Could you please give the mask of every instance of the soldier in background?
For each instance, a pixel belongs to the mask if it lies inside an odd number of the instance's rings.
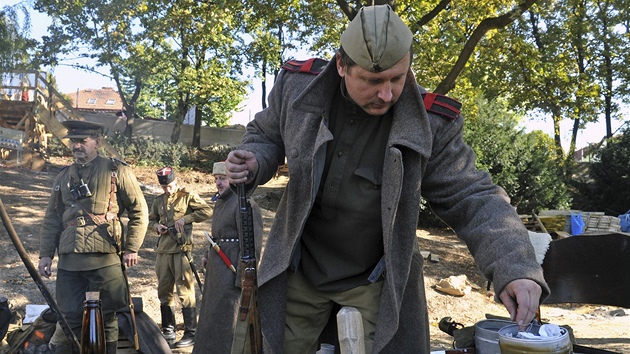
[[[148,222],[148,208],[137,180],[130,167],[121,161],[100,156],[98,152],[104,128],[99,124],[83,121],[66,121],[62,123],[67,129],[75,162],[70,166],[61,170],[55,181],[41,229],[39,274],[47,278],[52,274],[52,260],[56,251],[59,257],[56,285],[56,296],[59,307],[75,335],[80,339],[82,320],[83,305],[86,291],[100,291],[106,338],[107,353],[115,353],[118,339],[118,322],[115,311],[128,305],[128,288],[122,270],[116,244],[121,242],[123,228],[119,217],[126,211],[128,217],[127,234],[122,245],[124,266],[131,267],[138,263],[137,252],[143,242]],[[51,343],[56,353],[72,353],[71,344],[58,326]]]
[[[196,304],[194,283],[195,277],[186,253],[191,257],[191,252],[193,248],[192,223],[205,221],[212,216],[212,209],[198,194],[183,187],[178,186],[174,170],[170,167],[164,167],[157,171],[157,178],[164,192],[153,201],[149,217],[149,229],[156,231],[159,237],[157,248],[156,271],[158,279],[158,294],[160,305],[163,336],[170,345],[177,348],[186,347],[194,345],[197,322]],[[176,343],[174,308],[174,292],[178,295],[181,305],[185,328],[184,336]]]
[[[213,165],[213,173],[218,192],[212,218],[212,236],[230,261],[232,265],[238,269],[235,273],[210,246],[202,260],[202,266],[206,271],[203,296],[200,311],[200,316],[203,320],[199,324],[193,353],[227,353],[231,352],[241,293],[240,247],[239,238],[240,231],[239,224],[240,220],[239,203],[237,196],[229,187],[224,162],[218,162]],[[263,232],[263,223],[259,207],[252,200],[252,213],[254,221],[254,235],[256,239],[255,243],[259,248]],[[244,345],[244,337],[237,340],[237,345]]]

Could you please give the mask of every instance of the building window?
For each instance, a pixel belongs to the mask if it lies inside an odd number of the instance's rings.
[[[87,104],[91,105],[95,105],[97,100],[96,98],[90,98],[87,100]]]
[[[114,105],[115,101],[115,99],[108,99],[105,104],[108,105]]]

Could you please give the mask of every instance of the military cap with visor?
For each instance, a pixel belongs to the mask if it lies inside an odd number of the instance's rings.
[[[104,126],[98,123],[76,120],[67,120],[61,123],[68,131],[67,135],[63,138],[74,139],[84,139],[90,137],[99,137],[103,134],[104,130]]]
[[[172,167],[163,167],[156,172],[157,177],[160,185],[167,185],[171,183],[175,180],[175,173]]]
[[[373,72],[380,72],[388,69],[396,64],[408,54],[411,47],[413,34],[408,27],[392,9],[389,5],[375,5],[361,8],[341,36],[341,45],[347,55],[358,65],[364,69]]]

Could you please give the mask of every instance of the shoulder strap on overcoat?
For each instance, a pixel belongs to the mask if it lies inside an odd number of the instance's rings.
[[[433,113],[455,120],[460,115],[460,111],[462,104],[458,101],[454,99],[444,95],[435,93],[422,93],[423,98],[425,107],[427,111]]]
[[[325,66],[329,63],[325,60],[320,58],[313,58],[306,60],[290,60],[286,62],[282,65],[282,68],[288,71],[293,72],[307,73],[317,75],[324,70]]]

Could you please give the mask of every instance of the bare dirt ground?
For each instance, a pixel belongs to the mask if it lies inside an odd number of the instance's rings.
[[[507,317],[507,311],[493,300],[493,293],[486,291],[486,281],[476,267],[464,244],[449,230],[419,230],[417,232],[421,249],[439,257],[439,262],[425,261],[424,268],[425,285],[430,317],[431,346],[434,351],[452,348],[452,338],[438,329],[440,319],[449,315],[454,320],[469,327],[489,314]],[[39,230],[54,178],[59,167],[69,163],[67,159],[54,159],[47,172],[35,172],[18,168],[0,167],[0,196],[14,227],[32,262],[36,267],[38,260]],[[630,310],[604,306],[575,304],[556,306],[543,305],[541,309],[542,317],[547,322],[571,326],[579,344],[605,349],[620,353],[630,353]],[[0,294],[8,298],[11,306],[24,315],[26,304],[46,304],[44,299],[17,253],[4,227],[0,231]],[[160,320],[159,305],[156,292],[154,268],[156,237],[149,232],[139,253],[140,261],[139,265],[129,269],[133,297],[142,297],[144,310],[158,325]],[[262,208],[266,229],[271,225],[275,208],[288,177],[281,176],[256,190],[254,198]],[[208,202],[216,191],[212,176],[196,171],[178,172],[180,184],[187,186],[198,192]],[[464,273],[473,285],[472,292],[462,297],[451,296],[435,290],[435,284],[441,279]],[[133,167],[142,186],[149,206],[161,190],[155,181],[154,168]],[[211,222],[196,224],[194,234],[196,245],[194,257],[197,268],[201,268],[201,257],[208,245],[203,236],[203,231],[210,231]],[[56,264],[53,264],[53,276],[45,281],[47,288],[54,294]],[[178,312],[178,336],[183,335],[183,320]],[[190,353],[192,348],[186,348],[173,353]],[[196,296],[201,299],[199,291]]]

